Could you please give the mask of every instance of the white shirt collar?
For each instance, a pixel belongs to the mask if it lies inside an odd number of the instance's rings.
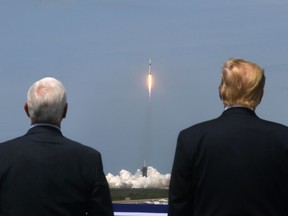
[[[53,127],[60,130],[62,129],[58,126],[52,124],[46,123],[35,123],[37,124],[32,124],[30,128],[32,128],[40,126],[48,126]]]
[[[231,106],[227,106],[223,109],[226,110],[231,108],[238,107],[247,108],[253,111],[255,110],[253,108],[241,105],[233,105]]]

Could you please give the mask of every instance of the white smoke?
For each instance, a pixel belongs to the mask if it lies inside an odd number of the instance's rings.
[[[115,176],[110,173],[107,174],[106,178],[109,184],[110,189],[111,188],[168,188],[170,180],[170,174],[166,174],[164,175],[159,173],[155,168],[151,167],[147,167],[147,177],[142,177],[142,172],[139,168],[133,176],[129,171],[123,169],[118,173],[120,174]]]

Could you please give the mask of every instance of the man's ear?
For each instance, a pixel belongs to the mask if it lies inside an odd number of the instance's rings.
[[[67,102],[64,108],[63,114],[62,115],[62,119],[66,118],[66,116],[68,109],[68,104]]]
[[[24,109],[28,117],[30,117],[28,106],[27,102],[25,102],[24,105]]]

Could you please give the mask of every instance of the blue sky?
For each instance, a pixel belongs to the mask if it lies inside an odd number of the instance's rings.
[[[66,87],[68,94],[69,107],[67,119],[62,122],[63,135],[98,149],[102,154],[105,172],[117,174],[122,168],[133,172],[142,167],[144,160],[162,173],[170,173],[173,160],[177,136],[180,130],[193,124],[219,116],[223,109],[217,90],[220,81],[221,67],[224,61],[231,57],[240,57],[256,62],[265,69],[267,79],[263,101],[256,111],[260,117],[288,125],[288,76],[287,51],[288,45],[287,14],[288,2],[281,0],[244,0],[240,1],[222,0],[218,1],[208,0],[195,1],[190,0],[47,0],[0,0],[0,67],[1,125],[0,142],[25,134],[29,126],[29,121],[23,110],[27,90],[34,81],[46,76],[52,76],[61,80]],[[151,102],[149,102],[146,82],[149,58],[152,58],[152,70],[154,81]]]

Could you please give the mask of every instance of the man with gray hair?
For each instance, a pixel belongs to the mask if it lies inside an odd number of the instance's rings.
[[[78,216],[82,215],[103,216],[113,216],[113,211],[112,204],[108,184],[103,169],[101,154],[96,150],[69,139],[63,136],[60,129],[62,119],[66,117],[67,109],[67,101],[65,89],[61,82],[51,77],[47,77],[34,83],[29,90],[24,108],[31,121],[31,127],[25,135],[9,141],[0,144],[0,216],[7,216]]]

